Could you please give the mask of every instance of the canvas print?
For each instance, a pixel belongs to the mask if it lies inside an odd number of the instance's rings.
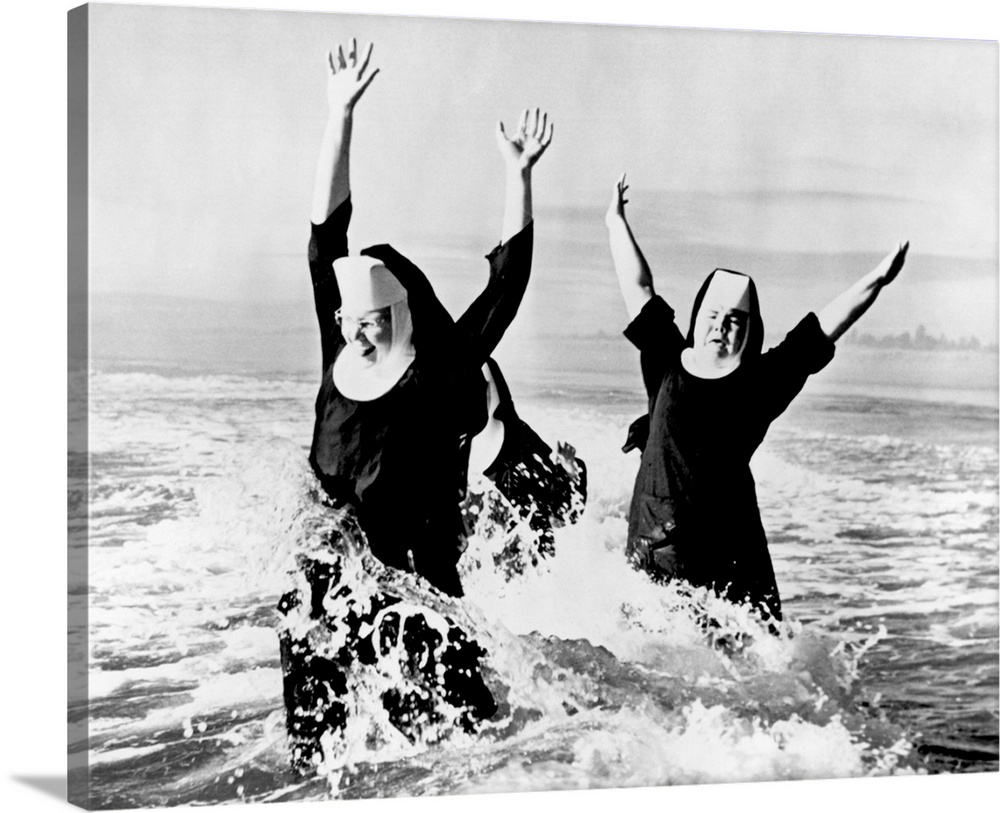
[[[997,42],[92,4],[69,12],[69,508],[69,798],[86,809],[435,795],[998,771],[998,427]]]

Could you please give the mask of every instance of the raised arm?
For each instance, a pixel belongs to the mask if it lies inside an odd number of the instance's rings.
[[[615,184],[610,205],[605,216],[613,262],[630,321],[635,319],[644,306],[655,294],[651,272],[625,217],[626,192],[628,188],[624,172]]]
[[[496,130],[497,144],[505,163],[506,190],[501,242],[487,257],[490,263],[489,279],[485,288],[470,305],[457,322],[458,335],[471,366],[480,367],[492,353],[516,315],[527,286],[530,275],[533,246],[531,183],[531,169],[551,143],[554,127],[545,112],[536,108],[533,113],[526,110],[522,112],[518,129],[509,139],[502,122],[498,122]]]
[[[548,120],[547,113],[536,108],[533,113],[526,109],[522,112],[518,129],[509,139],[502,122],[497,122],[496,133],[497,144],[505,163],[506,184],[505,203],[501,242],[507,242],[532,221],[531,170],[551,142],[555,126]]]
[[[883,287],[892,282],[903,267],[909,246],[907,241],[887,255],[877,267],[863,277],[842,294],[833,300],[817,314],[822,330],[831,341],[835,341],[847,331],[874,302]]]
[[[368,71],[373,45],[369,44],[363,59],[359,59],[356,39],[352,38],[346,55],[343,46],[338,46],[336,53],[327,52],[327,86],[328,118],[323,136],[317,165],[311,213],[311,221],[318,225],[323,223],[336,208],[350,196],[349,159],[354,107],[379,70]]]

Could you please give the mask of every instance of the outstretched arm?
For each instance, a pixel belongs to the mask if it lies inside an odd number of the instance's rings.
[[[846,291],[832,301],[817,314],[822,329],[831,341],[835,341],[846,332],[873,303],[882,289],[893,281],[903,267],[909,246],[907,241],[887,255],[877,267],[863,277]]]
[[[526,109],[522,112],[518,129],[509,139],[502,122],[497,122],[496,133],[497,144],[505,163],[506,173],[506,190],[501,242],[506,242],[522,230],[532,219],[531,170],[551,142],[555,126],[548,120],[547,113],[536,108],[532,113]]]
[[[533,246],[531,184],[531,169],[550,144],[554,129],[545,112],[536,108],[531,114],[527,109],[522,112],[518,129],[509,139],[502,123],[497,123],[496,140],[506,168],[506,191],[501,243],[488,255],[490,274],[486,287],[469,306],[457,322],[458,336],[473,366],[481,366],[492,353],[516,315],[529,281]]]
[[[313,223],[322,224],[337,207],[350,196],[349,159],[354,107],[379,70],[367,72],[373,47],[370,43],[363,59],[359,59],[356,39],[352,38],[346,55],[343,46],[338,46],[336,53],[327,52],[327,98],[329,111],[317,165],[311,215]]]
[[[611,202],[605,216],[613,262],[630,320],[635,319],[647,301],[655,295],[652,276],[648,265],[626,220],[624,208],[627,201],[624,195],[628,188],[624,172],[615,184]]]

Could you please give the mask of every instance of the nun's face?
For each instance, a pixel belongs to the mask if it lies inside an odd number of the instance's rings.
[[[387,307],[382,309],[369,311],[356,315],[348,315],[338,311],[337,319],[349,350],[373,364],[389,352],[392,344],[392,328],[391,309]]]
[[[694,343],[693,349],[700,363],[717,368],[734,368],[739,365],[742,352],[746,342],[749,319],[749,313],[728,306],[726,302],[706,297],[700,308],[695,320]]]

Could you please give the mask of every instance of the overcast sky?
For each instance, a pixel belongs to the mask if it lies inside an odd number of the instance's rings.
[[[693,203],[663,225],[677,241],[731,244],[751,250],[885,252],[896,239],[912,238],[922,254],[997,257],[997,49],[994,43],[427,19],[329,14],[94,5],[90,6],[91,282],[94,289],[188,294],[219,298],[275,295],[263,280],[281,257],[302,256],[316,152],[325,117],[324,50],[353,35],[375,43],[373,63],[382,70],[359,105],[353,155],[357,243],[432,240],[445,233],[484,234],[484,246],[499,235],[503,168],[492,138],[496,119],[513,122],[523,105],[542,105],[556,122],[555,141],[536,170],[536,208],[572,205],[600,216],[617,173],[627,169],[635,195],[652,202],[657,192]]]
[[[13,626],[14,650],[35,645],[41,630],[57,635],[66,623],[58,543],[65,531],[65,514],[53,509],[52,489],[38,487],[65,463],[66,439],[62,427],[66,411],[64,378],[43,373],[65,365],[66,334],[60,306],[64,289],[65,166],[62,159],[65,136],[64,14],[75,2],[36,0],[9,9],[2,53],[8,115],[15,124],[4,129],[5,185],[11,217],[6,238],[13,257],[2,323],[5,370],[14,390],[30,396],[5,398],[9,469],[17,472],[9,502],[20,507],[14,519],[15,537],[40,540],[38,545],[12,546],[8,552],[9,573],[32,573],[40,551],[51,550],[54,577],[41,584],[34,579],[14,578],[12,603],[33,607],[33,623]],[[995,5],[977,0],[953,0],[946,4],[901,4],[853,0],[820,4],[769,0],[663,4],[638,1],[559,3],[548,0],[496,0],[474,5],[421,0],[419,9],[455,14],[580,16],[584,19],[657,20],[671,24],[865,32],[996,39],[1000,36]],[[849,781],[758,784],[669,789],[672,799],[709,808],[738,806],[749,811],[815,806],[817,788],[831,807],[865,809],[902,806],[915,811],[940,810],[958,799],[982,806],[997,795],[1000,773],[945,778],[903,777],[887,782]],[[22,809],[63,810],[66,802],[17,777],[59,777],[65,769],[64,757],[49,745],[58,738],[65,718],[53,704],[24,702],[12,707],[17,746],[10,750],[11,777],[1,788]],[[283,233],[281,241],[301,252],[302,237],[297,224],[308,216],[308,195],[321,115],[316,114],[293,145],[308,154],[295,157],[300,175],[265,193],[255,191],[248,197],[274,209],[285,207],[294,237]],[[284,103],[316,105],[321,80],[307,78],[318,56],[309,50],[308,32],[286,54],[268,46],[246,57],[247,62],[301,65],[301,74],[285,80],[291,96]],[[42,667],[11,676],[24,695],[40,699],[63,692],[64,652],[60,647],[34,648]],[[979,175],[987,183],[996,181],[996,150],[985,156],[958,142],[947,150],[948,160],[963,162],[966,174]],[[663,808],[664,789],[634,789],[601,797],[640,811]],[[963,194],[964,184],[954,184],[952,194],[967,202],[961,209],[988,221],[988,235],[996,232],[995,198]],[[138,254],[145,242],[166,239],[137,230],[135,210],[103,242],[116,239]],[[556,195],[557,142],[539,169],[538,197]],[[94,212],[110,212],[120,180],[95,188]],[[514,803],[530,811],[551,809],[555,796],[522,794]],[[654,172],[659,161],[636,154],[623,161],[640,183],[639,172]],[[932,227],[947,222],[956,233],[970,218],[952,209],[930,219]],[[119,161],[135,172],[137,192],[149,193],[139,184],[133,143],[123,147]],[[123,285],[149,285],[150,273],[135,271],[111,280]],[[492,813],[509,807],[512,796],[482,797],[481,806]],[[470,172],[489,163],[489,138],[476,147]],[[361,6],[383,10],[395,5],[387,0],[341,1],[337,7]],[[252,5],[317,7],[320,0],[270,0]],[[333,25],[315,32],[317,50],[342,33]],[[998,96],[986,88],[979,115],[987,117]],[[609,181],[594,179],[602,207]],[[560,121],[559,140],[571,137],[574,128]],[[995,57],[984,57],[989,77],[996,77]],[[574,163],[581,175],[600,175],[601,171]],[[388,62],[378,92],[389,93]],[[107,154],[95,143],[95,160],[108,164]],[[241,202],[221,189],[218,193],[233,208]],[[981,68],[959,88],[980,83]],[[178,214],[177,235],[189,224]],[[193,201],[174,202],[179,214]],[[997,138],[995,122],[983,136]],[[499,176],[491,176],[489,191],[499,186]],[[692,113],[674,114],[675,125]],[[486,216],[492,216],[499,201],[493,200]],[[265,169],[261,187],[274,175]],[[935,192],[924,196],[935,206]],[[379,56],[390,56],[379,43]],[[908,232],[918,246],[918,232]],[[515,107],[531,100],[516,98]],[[376,102],[374,85],[368,102]],[[289,201],[276,197],[284,189]]]

